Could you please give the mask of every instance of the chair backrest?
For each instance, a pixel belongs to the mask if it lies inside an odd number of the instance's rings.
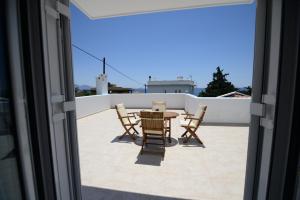
[[[152,101],[152,111],[165,112],[166,110],[166,102],[162,101]]]
[[[123,124],[127,124],[130,123],[128,118],[123,118],[127,116],[128,116],[126,109],[124,105],[125,104],[120,103],[122,104],[119,104],[115,105],[116,110],[119,118]]]
[[[207,108],[207,106],[205,105],[201,105],[199,104],[197,109],[193,117],[194,118],[200,119],[198,120],[192,120],[190,124],[195,127],[198,127],[202,121]]]
[[[142,127],[143,132],[149,132],[153,131],[163,133],[164,129],[164,116],[163,112],[155,112],[145,111],[141,111],[140,114],[141,121]]]

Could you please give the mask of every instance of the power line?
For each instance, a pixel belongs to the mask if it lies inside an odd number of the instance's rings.
[[[130,80],[140,85],[144,85],[144,84],[130,77],[124,73],[117,69],[117,68],[106,62],[105,61],[105,65],[109,67],[116,72],[120,74]],[[88,55],[93,58],[99,61],[103,62],[103,59],[101,59],[92,54],[85,50],[81,48],[74,44],[72,44],[72,46]]]
[[[106,62],[105,64],[112,69],[125,77],[130,80],[135,82],[136,83],[140,85],[144,85],[144,84],[128,76],[114,67]]]
[[[83,52],[97,60],[101,61],[102,63],[103,61],[103,59],[101,59],[88,52],[81,48],[76,45],[72,44],[72,46]]]

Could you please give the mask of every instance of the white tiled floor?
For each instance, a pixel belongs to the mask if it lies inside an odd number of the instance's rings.
[[[181,143],[180,136],[185,130],[179,126],[179,120],[181,116],[172,121],[172,142],[166,149],[164,160],[160,154],[155,154],[147,153],[140,155],[140,144],[141,138],[138,138],[136,143],[131,141],[129,137],[124,137],[121,141],[117,137],[124,132],[114,109],[106,111],[77,120],[78,128],[81,174],[83,189],[83,195],[85,200],[98,199],[167,199],[176,198],[180,199],[229,200],[239,200],[243,198],[243,193],[248,135],[248,127],[230,126],[201,126],[197,133],[203,142],[205,147],[198,145],[196,141],[192,141],[186,145]],[[184,112],[176,110],[180,113]]]

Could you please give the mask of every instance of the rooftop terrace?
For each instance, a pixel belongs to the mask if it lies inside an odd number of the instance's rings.
[[[77,121],[78,128],[80,159],[83,199],[87,200],[102,199],[167,199],[171,198],[186,199],[203,199],[207,200],[218,199],[243,199],[243,193],[248,135],[248,126],[210,125],[205,125],[201,126],[197,133],[204,143],[204,146],[200,145],[193,140],[187,144],[183,144],[180,136],[185,130],[179,126],[179,121],[181,116],[172,121],[172,143],[167,145],[164,158],[158,153],[146,153],[140,155],[141,141],[141,137],[135,142],[126,137],[119,141],[118,136],[124,132],[116,113],[115,109],[108,109],[83,117]],[[140,109],[131,109],[128,111],[137,111]],[[177,110],[176,112],[182,113],[183,109]],[[138,130],[141,133],[140,127]]]

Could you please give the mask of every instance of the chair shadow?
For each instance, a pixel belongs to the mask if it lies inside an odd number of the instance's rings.
[[[131,143],[136,142],[128,135],[123,136],[120,140],[120,136],[116,136],[111,142],[112,143]]]
[[[188,139],[190,140],[186,143],[184,143],[185,138],[183,136],[182,138],[178,138],[178,140],[179,144],[183,146],[184,147],[200,147],[205,148],[207,147],[203,144],[201,144],[194,138]]]
[[[170,144],[167,138],[166,141],[166,146],[164,147],[172,147],[177,145],[178,143],[178,141],[174,138],[171,137],[171,142]],[[143,140],[142,136],[138,136],[137,138],[136,136],[135,144],[139,146],[142,146],[142,140]]]
[[[136,164],[148,165],[155,166],[160,166],[162,161],[164,160],[164,156],[165,152],[161,149],[157,150],[154,150],[159,148],[151,148],[151,150],[149,146],[149,149],[146,148],[143,152],[143,154],[141,154],[141,150],[139,153],[137,157],[137,159],[135,163]]]

